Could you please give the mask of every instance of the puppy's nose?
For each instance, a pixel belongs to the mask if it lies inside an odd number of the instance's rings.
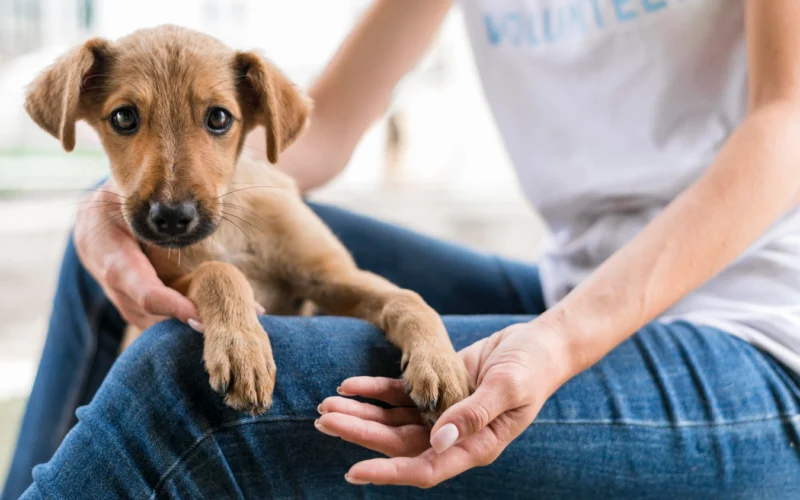
[[[151,204],[149,215],[149,220],[153,228],[160,234],[166,236],[180,236],[186,234],[198,214],[194,203],[186,201],[177,204],[161,203],[156,202]]]

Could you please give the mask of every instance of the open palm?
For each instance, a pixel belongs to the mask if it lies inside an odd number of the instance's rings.
[[[345,477],[353,484],[388,484],[430,487],[474,467],[491,464],[512,440],[530,425],[546,399],[558,385],[546,382],[553,379],[554,357],[540,340],[546,332],[540,332],[531,324],[520,324],[509,327],[464,349],[460,353],[477,388],[473,395],[447,410],[432,429],[426,424],[406,393],[401,380],[375,377],[356,377],[345,380],[337,390],[341,396],[327,398],[319,407],[321,416],[315,424],[320,431],[384,454],[390,458],[373,459],[354,464]],[[348,395],[387,402],[392,408],[385,408],[349,399]]]

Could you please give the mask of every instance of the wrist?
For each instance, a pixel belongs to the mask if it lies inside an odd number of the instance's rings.
[[[560,315],[553,313],[545,313],[528,323],[537,337],[537,342],[546,353],[547,359],[551,360],[548,369],[548,377],[555,390],[571,378],[587,368],[585,361],[585,354],[583,348],[575,342]]]

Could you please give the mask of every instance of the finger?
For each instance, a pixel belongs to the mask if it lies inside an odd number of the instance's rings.
[[[332,413],[340,413],[394,427],[398,426],[415,424],[422,425],[423,421],[422,417],[418,409],[411,407],[400,407],[385,409],[374,405],[353,400],[341,397],[328,397],[318,406],[318,410],[321,414]]]
[[[460,440],[476,434],[484,429],[501,414],[506,411],[512,409],[512,401],[513,387],[509,387],[510,383],[504,377],[496,376],[490,372],[472,395],[446,410],[432,428],[430,441],[431,445],[437,452],[442,453]]]
[[[391,427],[374,421],[364,420],[350,415],[338,413],[325,413],[315,423],[316,428],[324,433],[392,457],[401,456],[415,456],[429,448],[427,428],[419,425],[408,425],[397,427]]]
[[[197,320],[198,314],[194,306],[190,300],[175,290],[167,287],[162,284],[157,284],[143,291],[137,302],[142,305],[143,309],[149,314],[177,318],[184,322],[188,322],[190,318]]]
[[[127,323],[132,325],[142,331],[167,318],[163,316],[157,316],[145,314],[137,304],[127,297],[111,292],[106,294],[120,313]]]
[[[345,476],[346,480],[354,484],[401,485],[428,488],[432,487],[471,468],[474,464],[474,460],[466,450],[458,446],[452,448],[443,454],[437,454],[433,450],[429,450],[416,457],[402,457],[373,459],[360,462],[351,467]]]
[[[394,379],[382,377],[373,377],[362,376],[358,377],[354,377],[344,380],[337,390],[338,393],[343,396],[358,396],[366,398],[379,400],[395,406],[414,406],[413,402],[407,393],[403,381],[399,379]]]
[[[158,277],[153,266],[140,248],[134,243],[134,247],[122,242],[119,250],[106,256],[105,267],[105,281],[107,286],[114,289],[127,296],[142,310],[142,314],[161,316],[174,317],[186,322],[191,318],[198,318],[197,312],[193,304],[187,298],[176,291],[166,287]]]

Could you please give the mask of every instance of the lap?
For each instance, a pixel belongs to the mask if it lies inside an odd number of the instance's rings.
[[[1,498],[16,498],[30,482],[30,471],[33,466],[50,458],[68,430],[73,426],[76,407],[90,402],[116,357],[124,328],[124,321],[105,297],[102,290],[80,264],[74,246],[70,242],[64,256],[45,346],[34,386],[23,421],[15,454]],[[362,268],[381,275],[403,287],[417,291],[441,314],[538,314],[544,309],[537,267],[480,253],[333,207],[311,204],[314,211],[340,238]]]
[[[679,494],[688,498],[773,496],[782,497],[800,488],[797,446],[800,392],[795,381],[780,364],[748,344],[721,332],[684,323],[653,324],[644,328],[593,367],[565,384],[545,405],[536,421],[490,467],[473,470],[427,493],[431,496],[574,498],[671,498]],[[314,430],[317,404],[335,392],[339,381],[353,375],[399,376],[399,355],[374,328],[358,320],[339,318],[262,318],[262,322],[272,339],[278,374],[273,406],[267,414],[253,419],[226,408],[209,386],[202,365],[202,337],[176,322],[165,322],[151,329],[119,360],[91,404],[79,411],[80,421],[50,463],[36,469],[33,494],[61,493],[73,484],[85,491],[99,487],[133,496],[226,497],[315,497],[354,496],[368,492],[372,496],[414,496],[420,492],[405,489],[366,487],[365,492],[344,482],[343,475],[351,464],[375,454]],[[531,319],[517,316],[450,317],[444,321],[458,349],[513,323]]]

